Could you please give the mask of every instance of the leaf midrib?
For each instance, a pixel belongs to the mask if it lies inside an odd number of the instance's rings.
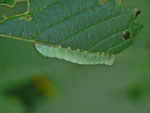
[[[88,9],[86,8],[72,15],[65,17],[61,20],[57,21],[57,22],[47,26],[41,30],[40,31],[39,33],[35,34],[36,36],[32,39],[36,39],[40,34],[41,33],[49,29],[54,26],[55,26],[71,18],[79,15],[83,13],[88,10],[91,10],[100,6],[99,3],[98,5],[91,7],[89,8],[91,9]]]

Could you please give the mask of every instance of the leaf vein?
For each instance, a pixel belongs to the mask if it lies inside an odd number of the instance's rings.
[[[87,27],[83,29],[76,33],[75,33],[69,37],[57,43],[59,44],[63,42],[67,41],[77,35],[85,31],[90,28],[95,26],[99,24],[101,24],[106,21],[113,19],[111,18],[116,18],[121,16],[121,14],[117,14],[119,15],[112,16],[103,20],[103,21],[98,22]],[[124,12],[124,14],[125,14],[125,13]],[[123,15],[123,14],[122,13],[122,15]]]
[[[64,22],[65,21],[69,19],[79,15],[83,13],[88,10],[90,10],[88,9],[86,8],[72,15],[65,17],[61,20],[57,21],[57,22],[50,25],[49,25],[41,30],[40,31],[40,32],[36,34],[35,33],[36,37],[32,38],[35,39],[43,32],[51,28],[52,28],[52,27]],[[98,7],[99,5],[100,7],[99,3],[98,5],[91,7],[90,9],[91,10]]]

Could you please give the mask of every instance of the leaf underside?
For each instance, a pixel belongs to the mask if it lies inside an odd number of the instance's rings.
[[[12,38],[20,40],[28,41],[36,43],[36,47],[39,52],[45,56],[50,57],[54,57],[65,60],[80,64],[105,64],[110,65],[114,62],[116,55],[123,51],[132,44],[136,37],[136,36],[141,30],[143,26],[136,21],[138,9],[130,7],[124,4],[120,0],[114,1],[116,0],[28,0],[28,10],[26,13],[7,18],[6,18],[0,22],[0,36],[3,37]]]

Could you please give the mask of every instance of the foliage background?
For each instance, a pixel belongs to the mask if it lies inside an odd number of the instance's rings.
[[[123,0],[127,3],[142,10],[142,13],[137,20],[142,22],[145,26],[138,38],[132,46],[122,53],[119,56],[117,60],[114,65],[110,67],[104,65],[86,66],[74,64],[61,60],[49,58],[45,58],[40,54],[37,51],[34,46],[34,44],[0,37],[0,113],[150,113],[150,45],[150,21],[150,13],[149,15],[150,7],[150,0]],[[0,6],[0,14],[5,13],[9,16],[13,15],[17,13],[23,13],[26,9],[26,2],[20,2],[12,9],[4,6]]]

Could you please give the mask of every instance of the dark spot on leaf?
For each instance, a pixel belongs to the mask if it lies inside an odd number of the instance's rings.
[[[141,10],[137,10],[136,12],[136,16],[138,16],[141,12]]]
[[[29,19],[31,17],[29,15],[25,18]]]
[[[30,15],[27,15],[25,18],[25,19],[30,21],[32,19]]]
[[[130,38],[131,34],[129,31],[126,31],[123,35],[124,40],[126,40]]]

